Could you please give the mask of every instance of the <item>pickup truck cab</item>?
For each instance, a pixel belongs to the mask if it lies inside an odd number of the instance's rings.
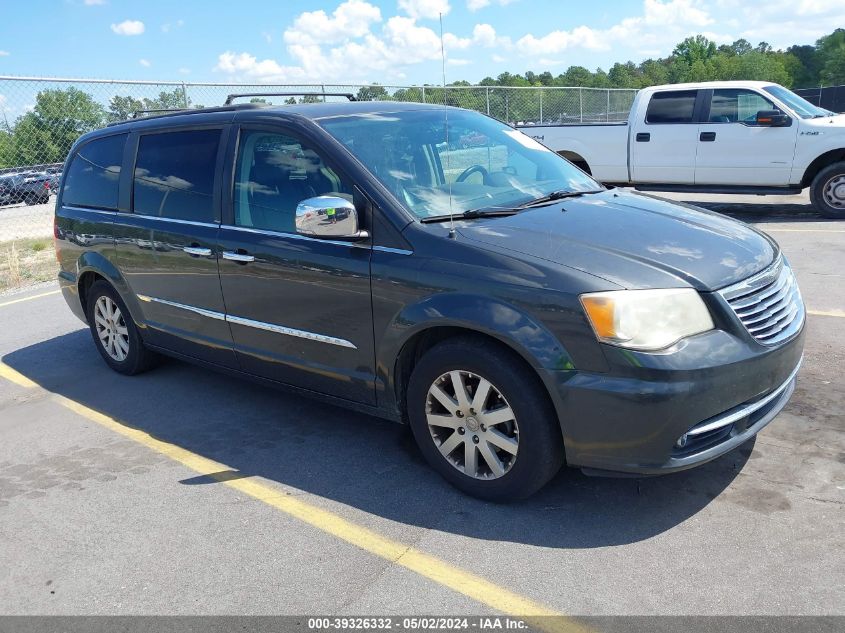
[[[794,194],[809,186],[812,202],[823,215],[834,218],[845,218],[845,117],[815,106],[782,86],[768,82],[726,81],[656,86],[641,90],[636,96],[627,122],[530,126],[523,131],[573,162],[603,183],[632,186],[643,190],[725,193]]]

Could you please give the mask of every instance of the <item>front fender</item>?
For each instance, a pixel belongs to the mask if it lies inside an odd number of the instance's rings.
[[[377,347],[378,372],[382,381],[389,386],[385,394],[390,401],[396,394],[398,360],[403,349],[413,338],[424,331],[439,327],[453,327],[486,335],[498,340],[516,352],[532,366],[538,369],[559,370],[574,369],[573,359],[557,338],[545,327],[530,315],[514,306],[493,297],[456,292],[430,296],[416,303],[405,306],[389,323]],[[388,406],[399,404],[389,401]]]

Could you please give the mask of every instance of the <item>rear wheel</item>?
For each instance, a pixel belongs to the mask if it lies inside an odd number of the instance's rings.
[[[811,201],[815,208],[820,211],[823,216],[835,219],[845,219],[845,161],[835,163],[824,168],[814,178],[810,188]]]
[[[25,204],[31,206],[37,204],[39,200],[37,196],[33,193],[28,193],[24,195],[23,200]]]
[[[561,432],[553,407],[533,370],[511,351],[487,342],[468,338],[445,341],[425,354],[413,371],[407,390],[407,411],[414,436],[428,463],[448,481],[468,494],[493,501],[507,501],[528,497],[551,479],[563,463]]]
[[[148,370],[155,362],[158,356],[146,348],[143,343],[125,304],[113,287],[105,281],[97,281],[89,289],[87,295],[87,312],[89,325],[95,345],[106,363],[117,372],[128,375],[133,375]]]

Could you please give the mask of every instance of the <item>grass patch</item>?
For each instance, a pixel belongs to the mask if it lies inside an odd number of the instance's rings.
[[[55,279],[58,269],[52,242],[45,238],[15,240],[8,242],[0,242],[0,292]]]

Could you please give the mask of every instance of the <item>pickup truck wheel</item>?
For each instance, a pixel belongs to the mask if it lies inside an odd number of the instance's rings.
[[[38,198],[35,194],[29,193],[24,196],[23,200],[26,205],[32,206],[38,203]]]
[[[414,437],[428,463],[450,483],[468,494],[492,501],[503,502],[524,498],[534,493],[549,481],[561,467],[563,460],[561,431],[553,408],[534,371],[513,353],[486,342],[470,339],[453,339],[440,344],[425,354],[414,369],[409,382],[407,394],[407,412]]]
[[[845,161],[827,166],[818,173],[811,184],[810,191],[811,201],[815,208],[820,211],[823,216],[834,219],[845,219]]]
[[[137,329],[125,304],[113,287],[105,281],[97,281],[89,289],[87,295],[87,312],[89,325],[95,345],[105,361],[113,370],[126,375],[134,375],[145,371],[154,365],[158,357],[144,346]]]

